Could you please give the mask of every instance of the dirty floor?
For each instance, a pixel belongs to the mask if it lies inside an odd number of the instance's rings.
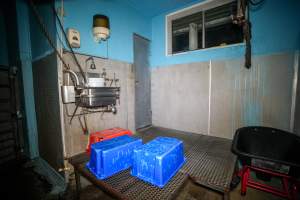
[[[184,187],[181,189],[176,199],[174,200],[222,200],[223,198],[221,194],[211,191],[205,188],[195,184],[189,180]],[[256,190],[250,188],[247,192],[247,196],[240,196],[240,185],[230,193],[230,200],[282,200],[282,198],[276,197],[272,195]],[[99,190],[95,186],[89,185],[82,189],[80,200],[113,200],[113,198]],[[65,195],[63,199],[72,199],[74,192],[74,187],[73,185]]]
[[[35,172],[34,166],[30,165],[30,162],[26,162],[16,166],[1,170],[1,195],[2,195],[1,199],[20,199],[37,200],[41,199],[50,200],[70,200],[74,198],[75,190],[75,184],[74,175],[71,174],[67,190],[62,194],[54,195],[50,193],[51,189],[51,186],[44,177]],[[214,200],[223,199],[222,195],[195,184],[191,181],[188,181],[180,190],[175,200]],[[246,196],[240,196],[240,183],[230,194],[230,200],[279,200],[283,198],[276,197],[270,194],[249,188],[247,192]],[[82,179],[82,189],[80,199],[83,200],[109,200],[113,199],[112,197],[98,189],[83,178]],[[158,135],[156,134],[169,136],[171,132],[181,133],[183,132],[161,128],[153,127],[149,129],[140,131],[136,134],[139,136],[143,135],[145,143]],[[185,152],[189,149],[193,142],[193,134],[184,133],[181,138],[185,143]],[[277,180],[272,180],[272,183],[276,185]],[[254,174],[252,178],[256,178]]]
[[[224,199],[222,195],[216,192],[210,190],[194,183],[192,181],[188,181],[180,190],[175,200],[218,200]],[[143,142],[147,142],[153,139],[159,135],[172,136],[172,134],[181,135],[180,139],[184,141],[185,151],[189,150],[195,140],[195,134],[186,133],[182,134],[184,132],[173,130],[157,127],[151,127],[151,128],[139,131],[137,134],[137,136],[143,137]],[[240,183],[230,194],[230,199],[233,200],[281,200],[282,198],[277,197],[270,194],[249,188],[246,196],[240,196]],[[81,196],[80,196],[82,200],[94,200],[98,199],[105,200],[109,200],[114,199],[110,197],[110,196],[99,190],[83,178],[82,179],[82,184],[84,187],[81,192]],[[64,199],[72,199],[73,195],[75,191],[74,178],[71,178],[69,188],[65,194]],[[277,184],[278,180],[272,180],[273,184]],[[253,177],[255,180],[255,176],[253,173]]]
[[[45,177],[35,172],[34,166],[32,161],[22,160],[4,167],[1,167],[0,172],[0,191],[1,196],[0,199],[6,200],[7,199],[37,200],[44,199],[50,199],[50,192],[53,185],[49,184]]]

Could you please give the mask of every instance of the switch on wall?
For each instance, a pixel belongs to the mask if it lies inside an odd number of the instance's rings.
[[[72,48],[80,48],[80,35],[79,31],[78,31],[74,29],[70,28],[67,30],[67,34],[68,40]]]

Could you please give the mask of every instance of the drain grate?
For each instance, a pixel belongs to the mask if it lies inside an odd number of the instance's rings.
[[[183,173],[187,174],[197,183],[221,192],[228,192],[230,188],[230,185],[236,162],[236,156],[230,152],[231,144],[231,140],[219,138],[208,136],[203,136],[197,140],[193,146],[186,155],[187,161],[186,163],[180,171]]]

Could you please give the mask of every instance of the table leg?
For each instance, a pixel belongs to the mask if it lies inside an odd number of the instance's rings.
[[[230,196],[229,192],[225,192],[223,195],[223,200],[230,200]]]
[[[80,182],[80,175],[76,169],[74,169],[75,177],[76,187],[75,200],[79,200],[80,198],[81,183]]]

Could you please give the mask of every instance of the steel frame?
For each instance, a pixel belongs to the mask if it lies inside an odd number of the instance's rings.
[[[245,165],[239,172],[239,176],[240,176],[242,181],[241,184],[241,195],[246,195],[247,189],[247,187],[249,187],[263,191],[270,193],[274,195],[289,199],[290,200],[296,200],[299,188],[300,183],[292,177],[286,174],[284,174],[267,169],[265,169],[257,167]],[[258,182],[253,180],[250,175],[251,171],[260,172],[274,177],[278,177],[281,178],[282,185],[282,189],[278,189],[274,187]]]

